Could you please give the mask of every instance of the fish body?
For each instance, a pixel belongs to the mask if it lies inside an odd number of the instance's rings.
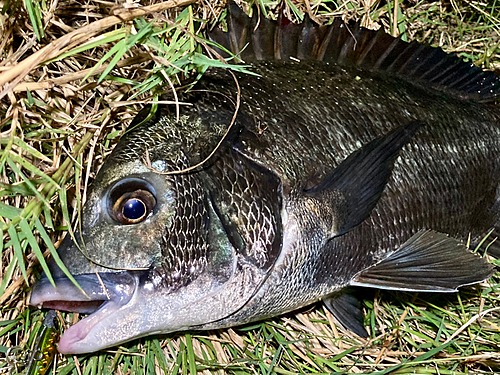
[[[421,229],[432,229],[466,241],[469,234],[475,244],[494,227],[498,219],[497,205],[500,176],[498,153],[500,141],[497,110],[471,102],[457,102],[455,98],[416,87],[400,80],[354,72],[335,66],[322,70],[300,64],[263,63],[253,67],[260,77],[237,76],[242,89],[241,112],[249,115],[245,128],[230,152],[216,161],[208,170],[215,189],[211,193],[218,202],[231,202],[235,184],[243,191],[250,185],[247,181],[228,180],[229,171],[242,167],[240,176],[255,173],[252,168],[266,168],[264,176],[259,177],[261,191],[271,188],[274,193],[267,205],[256,210],[279,213],[280,221],[273,223],[274,233],[281,233],[279,255],[271,273],[253,300],[256,316],[272,316],[308,304],[348,285],[356,274],[385,258]],[[351,154],[370,141],[414,120],[420,120],[426,123],[402,150],[392,169],[392,175],[371,214],[359,225],[344,235],[330,239],[321,227],[322,204],[304,198],[304,190],[317,184]],[[216,71],[201,83],[201,90],[216,90],[229,95],[234,89],[230,75],[223,71]],[[253,235],[261,240],[267,236],[256,232],[253,224],[243,226],[250,228],[246,244],[252,244],[246,250],[258,259],[260,248],[269,249],[273,243],[263,244],[251,239]],[[193,98],[185,98],[199,108],[190,110],[196,118],[203,119],[216,99],[210,98],[207,107]],[[260,191],[257,195],[248,194],[245,200],[253,203],[262,199]],[[251,214],[251,203],[245,213],[237,212],[234,218],[245,218]],[[240,208],[243,202],[235,202],[234,207]],[[237,321],[242,316],[231,316]],[[280,207],[272,206],[281,201]],[[262,229],[264,222],[256,227]]]
[[[361,335],[367,334],[360,322],[349,323],[349,317],[360,320],[356,300],[346,289],[355,286],[415,291],[455,291],[458,287],[486,280],[494,270],[485,260],[469,252],[463,243],[470,236],[472,245],[498,226],[500,173],[500,112],[492,105],[481,103],[481,99],[495,97],[498,84],[496,77],[459,64],[467,73],[448,82],[438,74],[430,81],[390,73],[390,68],[366,69],[369,47],[361,64],[328,63],[315,61],[297,62],[263,58],[266,52],[255,40],[266,40],[264,32],[252,41],[255,60],[249,68],[256,76],[212,68],[181,100],[193,104],[182,108],[178,119],[173,108],[163,107],[148,119],[148,109],[139,115],[97,174],[84,209],[80,244],[68,238],[57,252],[89,297],[81,294],[61,272],[54,267],[55,289],[44,279],[35,286],[31,303],[38,306],[93,313],[64,333],[58,346],[61,353],[91,352],[147,335],[190,329],[211,329],[238,325],[290,311],[323,299],[340,322]],[[309,27],[310,34],[327,38],[335,30]],[[249,28],[253,24],[233,9],[231,13]],[[400,72],[415,62],[410,56]],[[276,26],[265,21],[260,30]],[[280,51],[289,51],[285,42]]]

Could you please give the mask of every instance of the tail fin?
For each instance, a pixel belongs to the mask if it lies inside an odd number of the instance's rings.
[[[347,24],[340,19],[335,19],[331,25],[325,26],[316,24],[307,15],[301,24],[294,24],[281,14],[277,21],[267,19],[255,9],[250,19],[234,2],[230,0],[228,4],[228,32],[224,32],[217,28],[208,33],[208,37],[236,55],[245,62],[264,60],[315,60],[343,65],[352,65],[373,71],[380,71],[397,75],[407,80],[420,83],[438,90],[450,92],[459,97],[485,102],[494,100],[500,93],[500,80],[494,73],[482,70],[471,63],[467,63],[454,55],[447,54],[439,48],[423,45],[416,42],[407,43],[380,30],[374,31],[361,27],[359,23],[351,22]],[[218,51],[224,56],[229,56],[223,50]]]

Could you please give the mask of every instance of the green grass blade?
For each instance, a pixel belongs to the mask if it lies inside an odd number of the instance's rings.
[[[21,214],[22,210],[19,208],[5,204],[5,203],[0,202],[0,216],[8,219],[12,220],[16,218]]]
[[[156,359],[160,368],[163,372],[168,373],[168,369],[167,371],[168,366],[167,361],[164,354],[158,339],[152,339],[151,342],[151,348],[154,353]]]
[[[78,242],[77,241],[73,230],[71,225],[71,221],[72,221],[69,214],[67,197],[65,188],[64,188],[59,191],[59,199],[61,206],[61,210],[63,217],[64,221],[67,223],[68,227],[68,235],[70,235],[72,239],[76,244]]]
[[[112,59],[106,68],[103,72],[98,80],[98,83],[102,82],[102,81],[110,72],[128,51],[137,43],[143,38],[147,36],[151,32],[152,28],[152,24],[148,23],[145,27],[141,29],[134,35],[130,35],[120,42],[120,48],[117,48]]]
[[[303,13],[299,10],[292,0],[286,0],[287,5],[289,6],[292,11],[294,15],[299,21],[303,21],[304,17]]]
[[[5,166],[5,164],[7,160],[15,140],[16,136],[16,128],[17,127],[13,126],[11,128],[10,135],[7,141],[5,148],[2,153],[0,159],[0,173],[3,173]]]
[[[36,158],[49,163],[52,163],[52,160],[37,150],[33,147],[27,144],[26,142],[21,139],[16,137],[14,140],[14,144],[21,148],[21,149],[27,153],[32,155]]]
[[[44,129],[39,129],[31,131],[27,133],[25,133],[25,138],[33,138],[37,140],[42,139],[45,135],[50,134],[71,135],[77,134],[73,131],[66,130],[62,129],[58,129],[46,128]]]
[[[186,333],[185,337],[187,356],[187,360],[189,368],[189,371],[191,375],[196,375],[197,371],[196,367],[196,363],[195,356],[193,348],[192,338],[191,334]]]
[[[7,163],[12,170],[19,176],[23,179],[26,184],[31,190],[40,200],[40,201],[48,207],[50,207],[50,205],[46,198],[41,194],[31,182],[10,158],[7,158]]]
[[[48,61],[48,63],[57,61],[62,60],[67,58],[81,53],[94,48],[102,46],[108,43],[111,43],[126,37],[128,30],[124,27],[103,34],[93,39],[87,43],[81,45],[74,48],[69,51],[58,56],[54,59]]]
[[[51,274],[50,273],[48,266],[45,260],[42,252],[34,236],[33,237],[32,229],[25,218],[20,221],[19,226],[20,228],[26,238],[28,242],[31,247],[31,249],[35,254],[43,270],[47,276],[52,285],[55,287],[55,284]]]
[[[28,284],[28,279],[26,271],[26,267],[24,259],[24,252],[21,244],[19,240],[18,234],[15,227],[12,225],[10,225],[7,230],[11,240],[14,251],[14,255],[17,261],[18,265],[25,280],[26,284]]]
[[[41,17],[41,14],[39,4],[35,2],[34,4],[32,0],[24,0],[25,7],[28,13],[34,33],[39,41],[43,38],[44,34]]]
[[[98,80],[98,83],[102,82],[109,73],[116,65],[130,48],[127,45],[126,40],[122,40],[119,44],[117,44],[118,48],[113,52],[115,52],[113,57],[109,63],[106,68],[100,76]]]
[[[112,56],[116,54],[119,50],[124,48],[126,42],[124,38],[118,42],[101,58],[89,72],[82,80],[82,82],[84,82],[91,76],[92,76],[96,69],[97,69],[104,64],[103,63],[107,60]],[[105,75],[100,75],[103,76]]]
[[[34,196],[34,194],[31,189],[27,187],[26,183],[22,182],[14,184],[7,184],[0,182],[0,197],[10,195],[19,195],[25,197],[30,196]]]
[[[4,241],[4,233],[1,227],[0,229],[0,259],[3,259]]]
[[[43,207],[43,212],[45,219],[45,227],[53,230],[54,229],[54,225],[52,219],[52,213],[48,207],[44,206]]]
[[[8,284],[10,280],[12,280],[13,275],[16,269],[18,263],[17,261],[17,257],[14,257],[14,260],[8,264],[8,266],[3,270],[2,274],[2,278],[0,284],[0,296],[3,296],[6,290]]]
[[[22,167],[36,175],[40,176],[43,179],[50,184],[54,185],[57,189],[60,189],[60,187],[54,180],[44,173],[41,170],[34,166],[26,160],[19,156],[15,154],[11,153],[10,158],[13,162],[20,164]]]
[[[211,59],[204,55],[196,52],[191,58],[192,64],[202,66],[204,67],[225,68],[231,69],[239,72],[255,76],[258,76],[258,74],[246,69],[251,65],[245,65],[227,64],[215,59]]]
[[[48,248],[53,258],[57,265],[63,272],[84,295],[88,297],[87,295],[80,286],[71,274],[60,258],[51,240],[40,221],[38,218],[35,218],[34,221],[36,229],[38,230],[42,239]]]

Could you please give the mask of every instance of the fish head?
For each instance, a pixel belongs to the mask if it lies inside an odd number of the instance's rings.
[[[78,287],[52,262],[50,267],[55,280],[55,288],[45,276],[34,287],[30,303],[40,307],[86,313],[90,315],[68,329],[62,336],[58,345],[59,351],[64,354],[92,352],[148,335],[171,332],[192,328],[202,328],[233,313],[247,302],[265,277],[265,271],[256,266],[235,249],[217,212],[210,190],[201,173],[195,171],[170,174],[165,172],[182,170],[204,158],[220,138],[220,132],[209,131],[196,119],[184,117],[178,120],[165,115],[148,124],[142,125],[123,137],[102,167],[89,190],[82,214],[81,230],[77,231],[74,239],[67,237],[56,252],[82,289]]]

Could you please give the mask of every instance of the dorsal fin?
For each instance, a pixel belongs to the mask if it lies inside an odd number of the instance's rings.
[[[359,23],[350,22],[346,24],[339,18],[335,19],[331,25],[325,26],[316,24],[307,15],[301,24],[293,23],[281,15],[277,21],[267,19],[255,9],[252,18],[248,17],[232,0],[228,1],[228,32],[224,32],[217,28],[208,33],[208,37],[221,45],[246,62],[261,60],[318,60],[328,63],[359,66],[364,69],[383,72],[396,75],[406,80],[442,91],[446,91],[462,98],[485,102],[492,101],[500,95],[500,80],[494,73],[482,70],[471,63],[465,62],[455,55],[449,54],[440,49],[415,42],[407,43],[380,30],[376,31],[361,27]],[[224,56],[228,55],[219,51]]]

